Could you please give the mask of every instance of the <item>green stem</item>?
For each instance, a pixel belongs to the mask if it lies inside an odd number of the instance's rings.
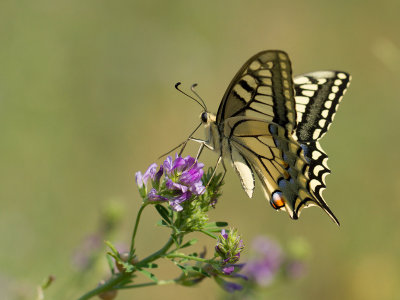
[[[138,267],[142,267],[147,264],[159,258],[164,255],[169,248],[174,244],[174,241],[171,236],[170,238],[164,246],[159,250],[140,261],[134,266]]]
[[[165,256],[168,258],[182,258],[197,261],[207,263],[213,263],[213,261],[211,260],[206,259],[198,257],[192,256],[190,256],[182,254],[176,253],[178,254],[169,254]]]
[[[100,293],[110,290],[115,289],[115,286],[127,279],[133,274],[129,273],[118,273],[103,284],[83,295],[77,300],[86,300]],[[159,250],[135,264],[135,267],[138,268],[142,267],[164,255],[168,250],[174,243],[174,241],[171,236],[166,244]],[[172,283],[173,282],[167,281],[158,281],[162,284]],[[155,284],[149,283],[142,286],[153,285]],[[118,289],[125,288],[123,287],[118,287]],[[140,287],[139,285],[136,287]]]
[[[86,300],[103,292],[110,290],[115,286],[130,276],[130,274],[124,273],[119,273],[111,278],[103,284],[85,294],[78,299],[79,300]]]
[[[131,243],[130,251],[129,255],[131,259],[132,258],[134,250],[134,247],[135,239],[141,215],[144,209],[147,205],[149,203],[143,203],[139,210],[137,215],[135,224],[134,229],[132,234]]]
[[[169,284],[176,283],[176,280],[161,280],[157,282],[151,282],[139,284],[131,285],[124,286],[119,288],[120,289],[127,289],[143,287],[158,285],[165,285]]]

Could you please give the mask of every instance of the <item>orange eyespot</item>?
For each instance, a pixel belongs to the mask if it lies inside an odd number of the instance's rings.
[[[279,209],[285,206],[285,201],[282,192],[278,191],[276,191],[272,193],[272,197],[271,198],[270,203],[273,208],[278,210]]]

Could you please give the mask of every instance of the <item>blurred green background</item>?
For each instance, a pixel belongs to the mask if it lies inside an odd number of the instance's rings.
[[[263,49],[282,49],[289,53],[295,74],[323,69],[337,69],[351,72],[353,80],[329,132],[321,144],[329,155],[332,174],[329,178],[325,198],[343,225],[338,229],[320,209],[306,209],[298,221],[291,221],[286,214],[275,212],[265,200],[259,187],[253,199],[247,199],[232,169],[227,174],[223,197],[212,215],[215,220],[226,220],[238,228],[247,242],[259,234],[266,234],[283,243],[299,236],[309,241],[312,252],[307,275],[304,279],[275,287],[270,292],[271,299],[400,299],[400,218],[399,141],[398,137],[400,65],[400,2],[396,0],[368,1],[95,1],[17,1],[3,0],[0,5],[0,248],[0,299],[33,299],[35,286],[51,273],[58,279],[48,291],[47,299],[73,299],[96,284],[106,273],[102,270],[84,280],[70,280],[78,274],[71,265],[71,255],[85,237],[97,230],[100,211],[111,199],[123,207],[123,222],[112,240],[117,243],[129,239],[139,202],[133,174],[138,170],[144,170],[161,154],[183,140],[199,122],[200,107],[173,89],[174,82],[181,81],[188,87],[195,82],[199,83],[198,91],[214,113],[226,88],[235,73],[250,56]],[[211,280],[192,288],[170,286],[124,291],[119,299],[172,299],[188,297],[192,299],[215,299],[222,294]],[[145,255],[161,246],[166,238],[166,232],[154,225],[158,218],[153,211],[147,210],[139,232],[138,255]],[[216,157],[211,152],[203,156],[205,163],[214,164]],[[176,270],[167,263],[168,271],[160,275],[167,280]]]

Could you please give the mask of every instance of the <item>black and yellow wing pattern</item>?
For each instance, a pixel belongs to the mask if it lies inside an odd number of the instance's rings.
[[[277,50],[267,50],[259,53],[250,58],[242,67],[231,82],[223,98],[218,110],[216,123],[223,126],[223,120],[231,117],[240,116],[245,116],[259,118],[269,122],[273,122],[286,128],[291,134],[296,124],[296,117],[294,97],[294,88],[292,74],[291,63],[288,56],[285,52]]]

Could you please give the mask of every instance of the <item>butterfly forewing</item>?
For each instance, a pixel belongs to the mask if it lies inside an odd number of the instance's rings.
[[[339,71],[317,71],[294,77],[296,110],[297,116],[297,123],[296,134],[298,141],[302,142],[315,141],[320,139],[328,130],[337,110],[337,108],[349,84],[351,78],[349,74]]]
[[[264,119],[262,120],[273,122],[286,128],[291,134],[296,123],[296,116],[294,98],[294,88],[292,78],[292,73],[291,64],[288,56],[285,52],[277,50],[269,50],[258,53],[247,61],[235,76],[228,88],[219,107],[217,115],[217,124],[223,127],[223,120],[231,117],[240,116],[249,116]]]

